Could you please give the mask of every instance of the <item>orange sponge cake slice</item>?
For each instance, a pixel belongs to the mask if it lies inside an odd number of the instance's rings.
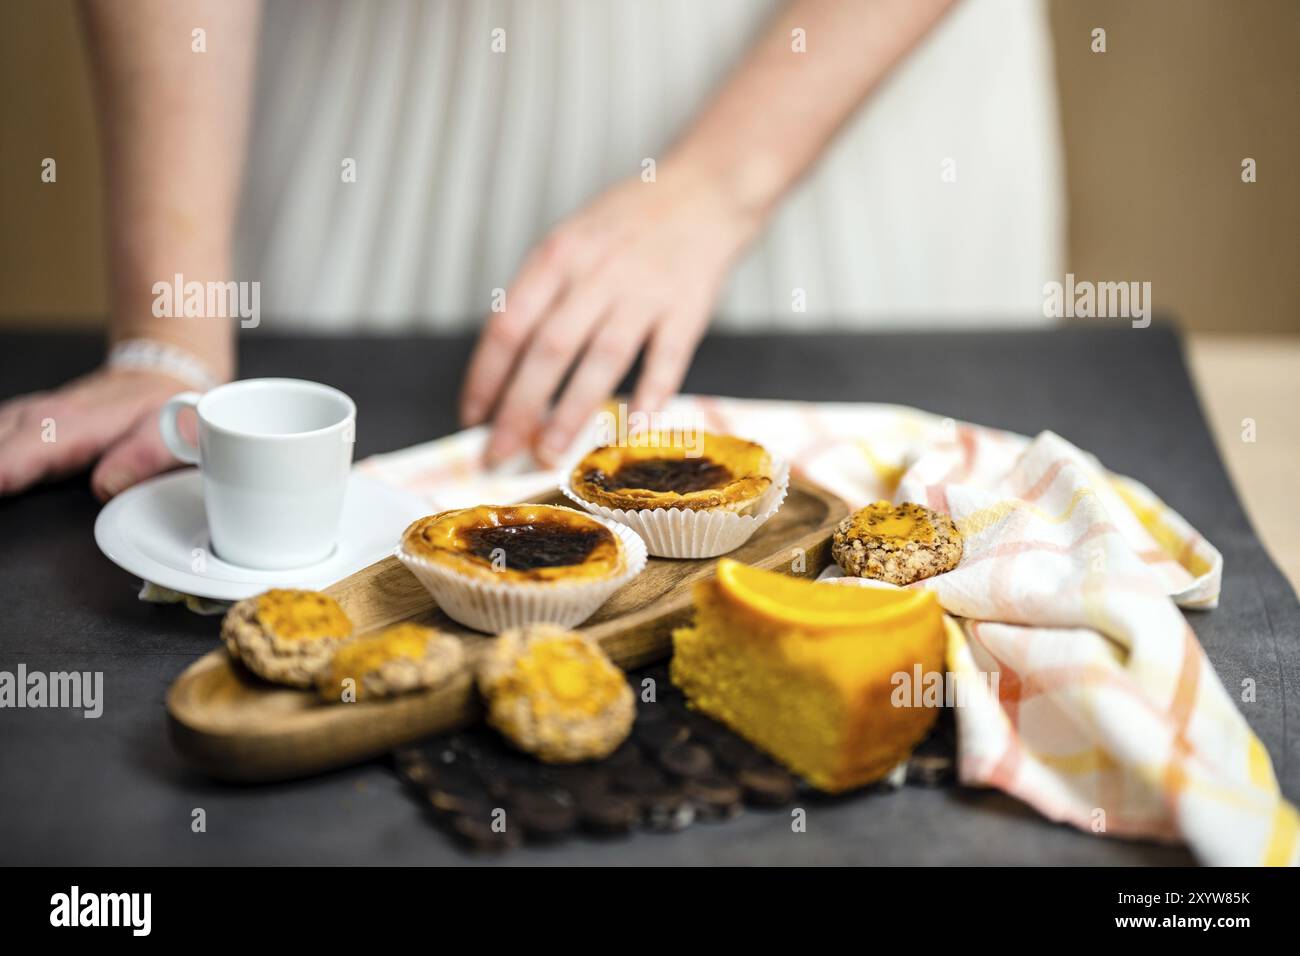
[[[695,585],[695,625],[675,631],[671,676],[695,708],[719,720],[820,789],[834,793],[877,781],[902,760],[928,732],[939,714],[935,707],[893,705],[895,674],[911,675],[918,663],[924,673],[942,673],[945,659],[944,616],[932,592],[822,584],[764,571],[722,558],[715,579]]]

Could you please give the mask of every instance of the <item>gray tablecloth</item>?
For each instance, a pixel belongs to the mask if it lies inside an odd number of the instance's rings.
[[[988,791],[907,789],[810,807],[806,833],[793,833],[786,812],[748,812],[734,823],[696,826],[674,837],[645,834],[614,842],[580,839],[552,848],[526,848],[498,861],[467,856],[431,827],[385,766],[375,763],[289,784],[239,788],[210,782],[185,767],[168,744],[163,698],[171,679],[215,644],[217,620],[136,601],[137,582],[98,553],[90,534],[97,509],[84,475],[0,503],[0,670],[103,670],[106,704],[98,721],[64,710],[0,710],[0,860],[11,863],[522,863],[529,864],[994,863],[1174,864],[1192,861],[1182,848],[1088,836],[1048,822],[1008,797]],[[690,391],[768,398],[894,402],[1028,434],[1051,428],[1119,470],[1147,483],[1223,551],[1226,563],[1221,608],[1189,616],[1220,677],[1231,688],[1253,677],[1258,699],[1241,707],[1271,755],[1284,792],[1300,798],[1300,734],[1287,724],[1287,711],[1300,714],[1300,606],[1253,533],[1223,470],[1192,390],[1175,334],[1157,325],[1145,330],[1111,327],[1046,332],[942,335],[828,335],[710,338],[704,343],[686,385]],[[243,338],[242,368],[245,375],[290,375],[326,381],[352,394],[360,404],[358,455],[395,449],[452,431],[457,388],[471,342],[463,338],[283,339],[260,330]],[[94,337],[0,334],[0,395],[45,388],[95,365],[101,351]],[[194,809],[206,811],[207,832],[191,832]]]

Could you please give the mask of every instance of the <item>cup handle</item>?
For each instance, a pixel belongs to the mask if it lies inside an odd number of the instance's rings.
[[[186,408],[196,408],[201,396],[198,392],[184,392],[169,399],[160,411],[159,420],[159,427],[164,443],[172,454],[184,463],[198,464],[200,460],[199,448],[185,438],[179,430],[177,420],[179,413]]]

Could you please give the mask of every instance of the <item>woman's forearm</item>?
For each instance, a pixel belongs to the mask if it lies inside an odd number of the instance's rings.
[[[214,317],[174,318],[154,315],[155,282],[171,284],[178,273],[187,281],[224,281],[231,278],[231,249],[248,123],[259,8],[258,0],[130,0],[82,0],[81,8],[99,111],[104,158],[111,283],[111,341],[147,336],[196,353],[219,378],[233,371],[233,319]]]
[[[700,172],[720,185],[742,213],[761,221],[782,196],[810,166],[857,107],[951,7],[956,0],[791,0],[764,30],[757,42],[672,151],[668,161]]]

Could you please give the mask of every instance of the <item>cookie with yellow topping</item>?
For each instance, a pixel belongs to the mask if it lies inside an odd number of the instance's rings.
[[[273,589],[237,603],[227,612],[223,622],[221,636],[229,652],[255,674],[269,681],[303,688],[312,686],[317,672],[329,662],[338,646],[352,636],[353,624],[334,599],[320,592],[294,589]]]
[[[402,623],[348,641],[338,647],[331,659],[316,675],[316,688],[322,699],[331,702],[377,699],[440,686],[460,672],[465,660],[465,653],[460,639],[431,628],[411,623]]]
[[[477,682],[487,705],[487,721],[522,750],[550,763],[567,763],[604,758],[628,737],[635,715],[635,698],[622,671],[610,661],[593,638],[544,623],[503,632],[492,644],[479,663]]]
[[[949,516],[914,503],[906,503],[896,506],[887,501],[878,501],[844,518],[835,529],[832,539],[832,555],[837,564],[849,575],[875,579],[902,586],[946,572],[957,566],[963,554],[963,538]]]

